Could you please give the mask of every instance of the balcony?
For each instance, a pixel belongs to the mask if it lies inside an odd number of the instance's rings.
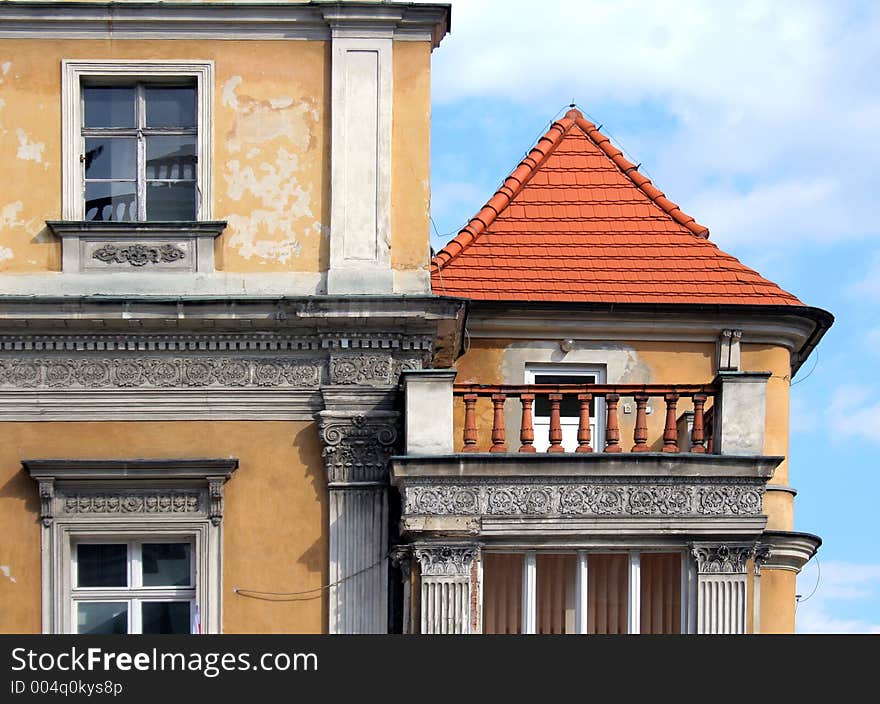
[[[723,372],[710,384],[636,385],[499,385],[455,384],[453,370],[427,370],[404,374],[406,454],[392,458],[392,482],[400,490],[403,502],[401,532],[409,541],[458,536],[523,544],[541,541],[548,545],[586,536],[616,537],[653,535],[692,537],[723,534],[736,539],[755,538],[764,529],[763,498],[765,486],[784,457],[763,455],[767,373]]]

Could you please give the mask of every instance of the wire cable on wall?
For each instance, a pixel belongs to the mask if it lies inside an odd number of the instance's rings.
[[[385,563],[391,553],[386,553],[380,560],[366,567],[329,584],[302,591],[290,592],[278,592],[262,591],[237,587],[233,587],[233,592],[244,597],[272,601],[303,601],[318,598],[322,592],[376,568]]]

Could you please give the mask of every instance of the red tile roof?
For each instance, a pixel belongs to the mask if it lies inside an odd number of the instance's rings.
[[[435,294],[487,300],[556,301],[614,303],[682,303],[803,305],[799,300],[708,241],[709,232],[664,195],[578,110],[570,109],[564,118],[554,123],[483,208],[435,257],[432,264],[432,286]]]

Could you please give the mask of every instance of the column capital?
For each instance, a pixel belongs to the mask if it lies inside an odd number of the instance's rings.
[[[480,548],[479,544],[460,544],[456,545],[444,545],[416,546],[413,550],[413,555],[419,562],[422,576],[469,576],[472,562],[479,556]]]
[[[691,554],[697,564],[698,574],[746,574],[748,560],[756,554],[756,543],[701,543],[691,543]]]
[[[389,460],[395,449],[398,436],[398,412],[380,411],[369,413],[352,413],[341,411],[323,411],[318,414],[321,438],[325,445],[322,452],[329,486],[387,485],[388,481],[388,468]]]

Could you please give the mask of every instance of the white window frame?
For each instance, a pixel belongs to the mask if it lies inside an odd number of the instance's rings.
[[[538,364],[525,364],[525,384],[535,384],[535,375],[550,374],[561,376],[573,376],[595,375],[597,384],[605,384],[607,371],[604,365],[539,364]],[[593,428],[591,430],[590,446],[594,452],[603,452],[605,444],[605,404],[603,398],[594,398],[594,408],[595,416],[591,419]],[[536,423],[538,416],[533,413],[533,427],[537,430],[539,426],[543,431],[544,422]],[[573,446],[565,448],[567,452],[572,452],[577,448],[576,440]],[[575,434],[577,430],[576,424],[574,430]]]
[[[537,634],[537,554],[559,554],[576,555],[577,565],[575,590],[575,634],[585,635],[589,633],[587,619],[588,609],[589,554],[628,554],[628,581],[627,594],[628,634],[640,634],[641,610],[641,555],[650,553],[681,554],[680,619],[680,634],[696,633],[696,593],[695,588],[696,576],[686,548],[666,547],[621,549],[597,548],[574,550],[569,549],[487,550],[483,552],[516,554],[523,555],[521,630],[522,634]],[[485,612],[485,592],[481,592],[481,614]]]
[[[82,133],[83,121],[82,88],[84,82],[105,80],[116,81],[127,78],[134,82],[145,82],[184,78],[195,78],[197,97],[197,200],[196,221],[206,221],[212,218],[213,190],[212,186],[214,61],[122,61],[62,60],[62,219],[69,221],[82,221],[85,216],[84,174],[80,158],[84,150]]]
[[[72,549],[79,542],[115,542],[135,540],[153,542],[191,540],[194,547],[195,596],[202,633],[222,633],[222,565],[224,486],[238,468],[238,460],[234,458],[176,459],[50,459],[22,460],[22,465],[39,487],[42,567],[42,632],[48,634],[70,632],[73,625],[71,590],[73,584]],[[177,493],[196,500],[178,511],[165,502],[160,506],[143,499],[126,508],[96,509],[90,502],[92,496],[111,497],[121,502],[148,497],[173,498]],[[80,506],[84,497],[86,501],[85,509]]]
[[[190,602],[190,629],[192,629],[194,613],[199,604],[198,567],[199,548],[197,535],[192,533],[156,536],[148,533],[135,535],[124,533],[97,537],[92,534],[79,538],[74,534],[70,534],[70,575],[67,599],[69,633],[78,633],[78,604],[93,602],[126,602],[128,606],[127,632],[131,634],[142,634],[142,602],[160,602],[165,601]],[[127,549],[126,569],[127,575],[127,585],[123,587],[78,587],[78,572],[77,547],[84,544],[125,544]],[[188,586],[143,586],[142,547],[144,543],[185,543],[190,545],[190,577]]]

